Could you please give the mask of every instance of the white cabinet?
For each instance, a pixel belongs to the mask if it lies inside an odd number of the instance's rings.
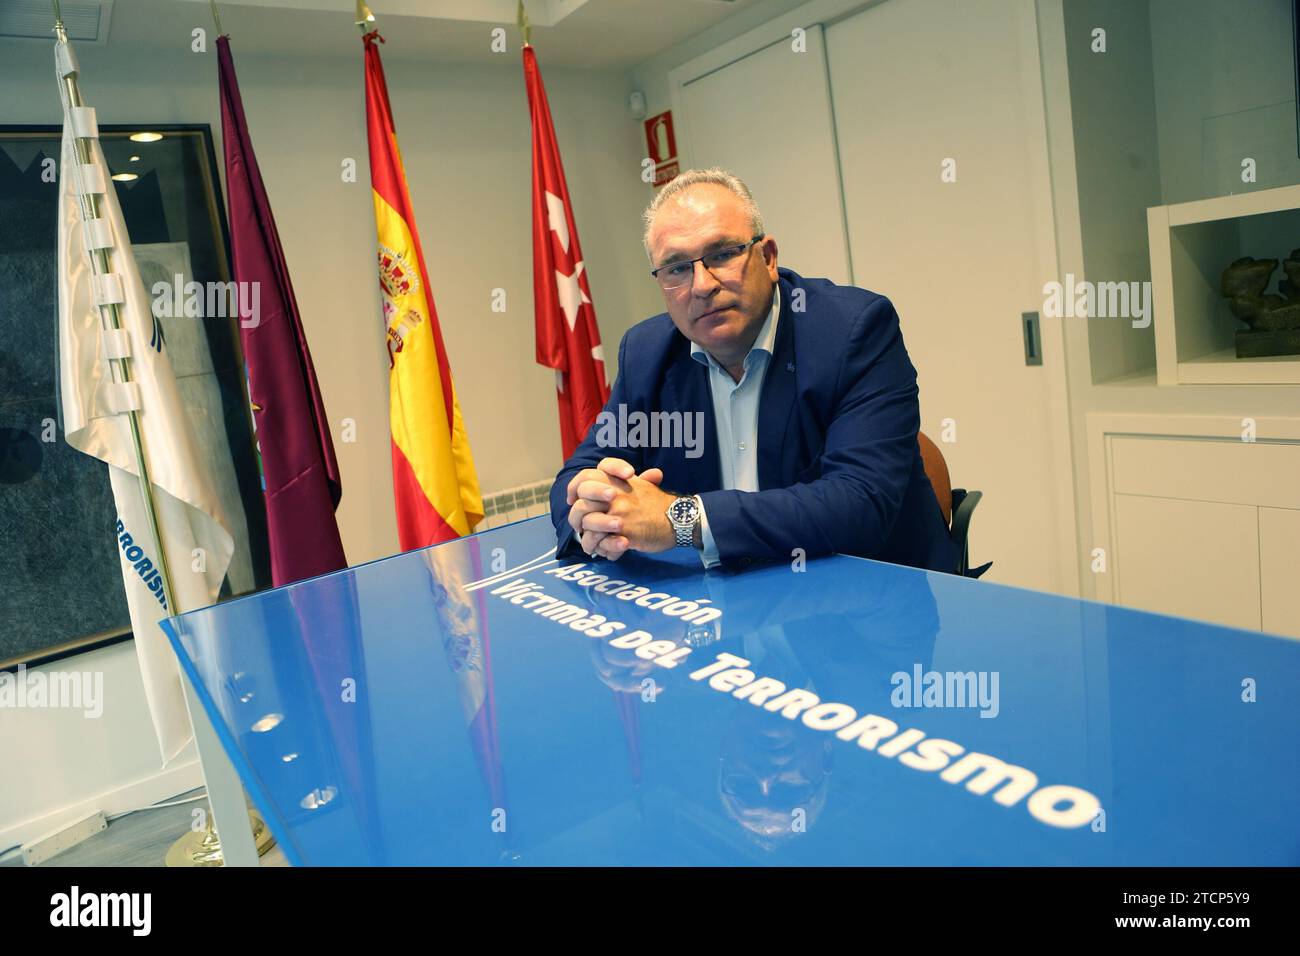
[[[1105,561],[1103,571],[1094,551],[1096,597],[1133,607],[1300,638],[1300,441],[1300,422],[1290,418],[1259,421],[1254,441],[1242,441],[1240,419],[1188,416],[1089,415],[1095,542]]]
[[[1119,494],[1115,496],[1116,570],[1119,574],[1118,603],[1132,607],[1252,629],[1261,627],[1259,555],[1255,508],[1248,505]]]
[[[1267,631],[1300,638],[1300,510],[1263,507],[1258,509],[1261,576],[1262,628]]]

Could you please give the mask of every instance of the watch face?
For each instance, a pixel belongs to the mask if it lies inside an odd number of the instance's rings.
[[[695,501],[689,498],[681,498],[674,501],[670,507],[670,519],[677,524],[686,524],[693,523],[697,516],[697,507]]]

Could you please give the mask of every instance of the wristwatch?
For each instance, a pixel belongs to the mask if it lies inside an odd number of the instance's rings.
[[[689,496],[681,496],[674,499],[666,511],[667,516],[675,532],[676,543],[677,547],[693,547],[695,527],[700,523],[701,508],[697,497]]]

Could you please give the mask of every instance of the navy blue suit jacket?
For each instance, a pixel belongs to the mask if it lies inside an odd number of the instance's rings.
[[[560,557],[585,557],[568,523],[567,485],[573,474],[610,456],[625,459],[639,472],[655,466],[664,470],[663,488],[679,494],[700,494],[723,566],[734,569],[762,559],[789,561],[797,547],[809,558],[839,552],[928,569],[956,572],[958,558],[924,468],[918,444],[919,409],[916,373],[904,347],[897,313],[888,299],[866,290],[802,276],[782,267],[780,310],[775,346],[760,395],[758,422],[758,492],[721,489],[718,443],[707,368],[690,356],[690,345],[665,312],[639,323],[625,334],[619,348],[618,375],[605,410],[617,416],[620,403],[632,411],[703,413],[703,455],[692,459],[685,448],[599,446],[596,424],[557,476],[549,498]]]

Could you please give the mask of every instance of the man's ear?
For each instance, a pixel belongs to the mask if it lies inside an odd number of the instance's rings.
[[[775,239],[770,236],[766,236],[761,244],[762,253],[764,258],[765,264],[773,281],[777,280],[777,266],[778,246]]]

